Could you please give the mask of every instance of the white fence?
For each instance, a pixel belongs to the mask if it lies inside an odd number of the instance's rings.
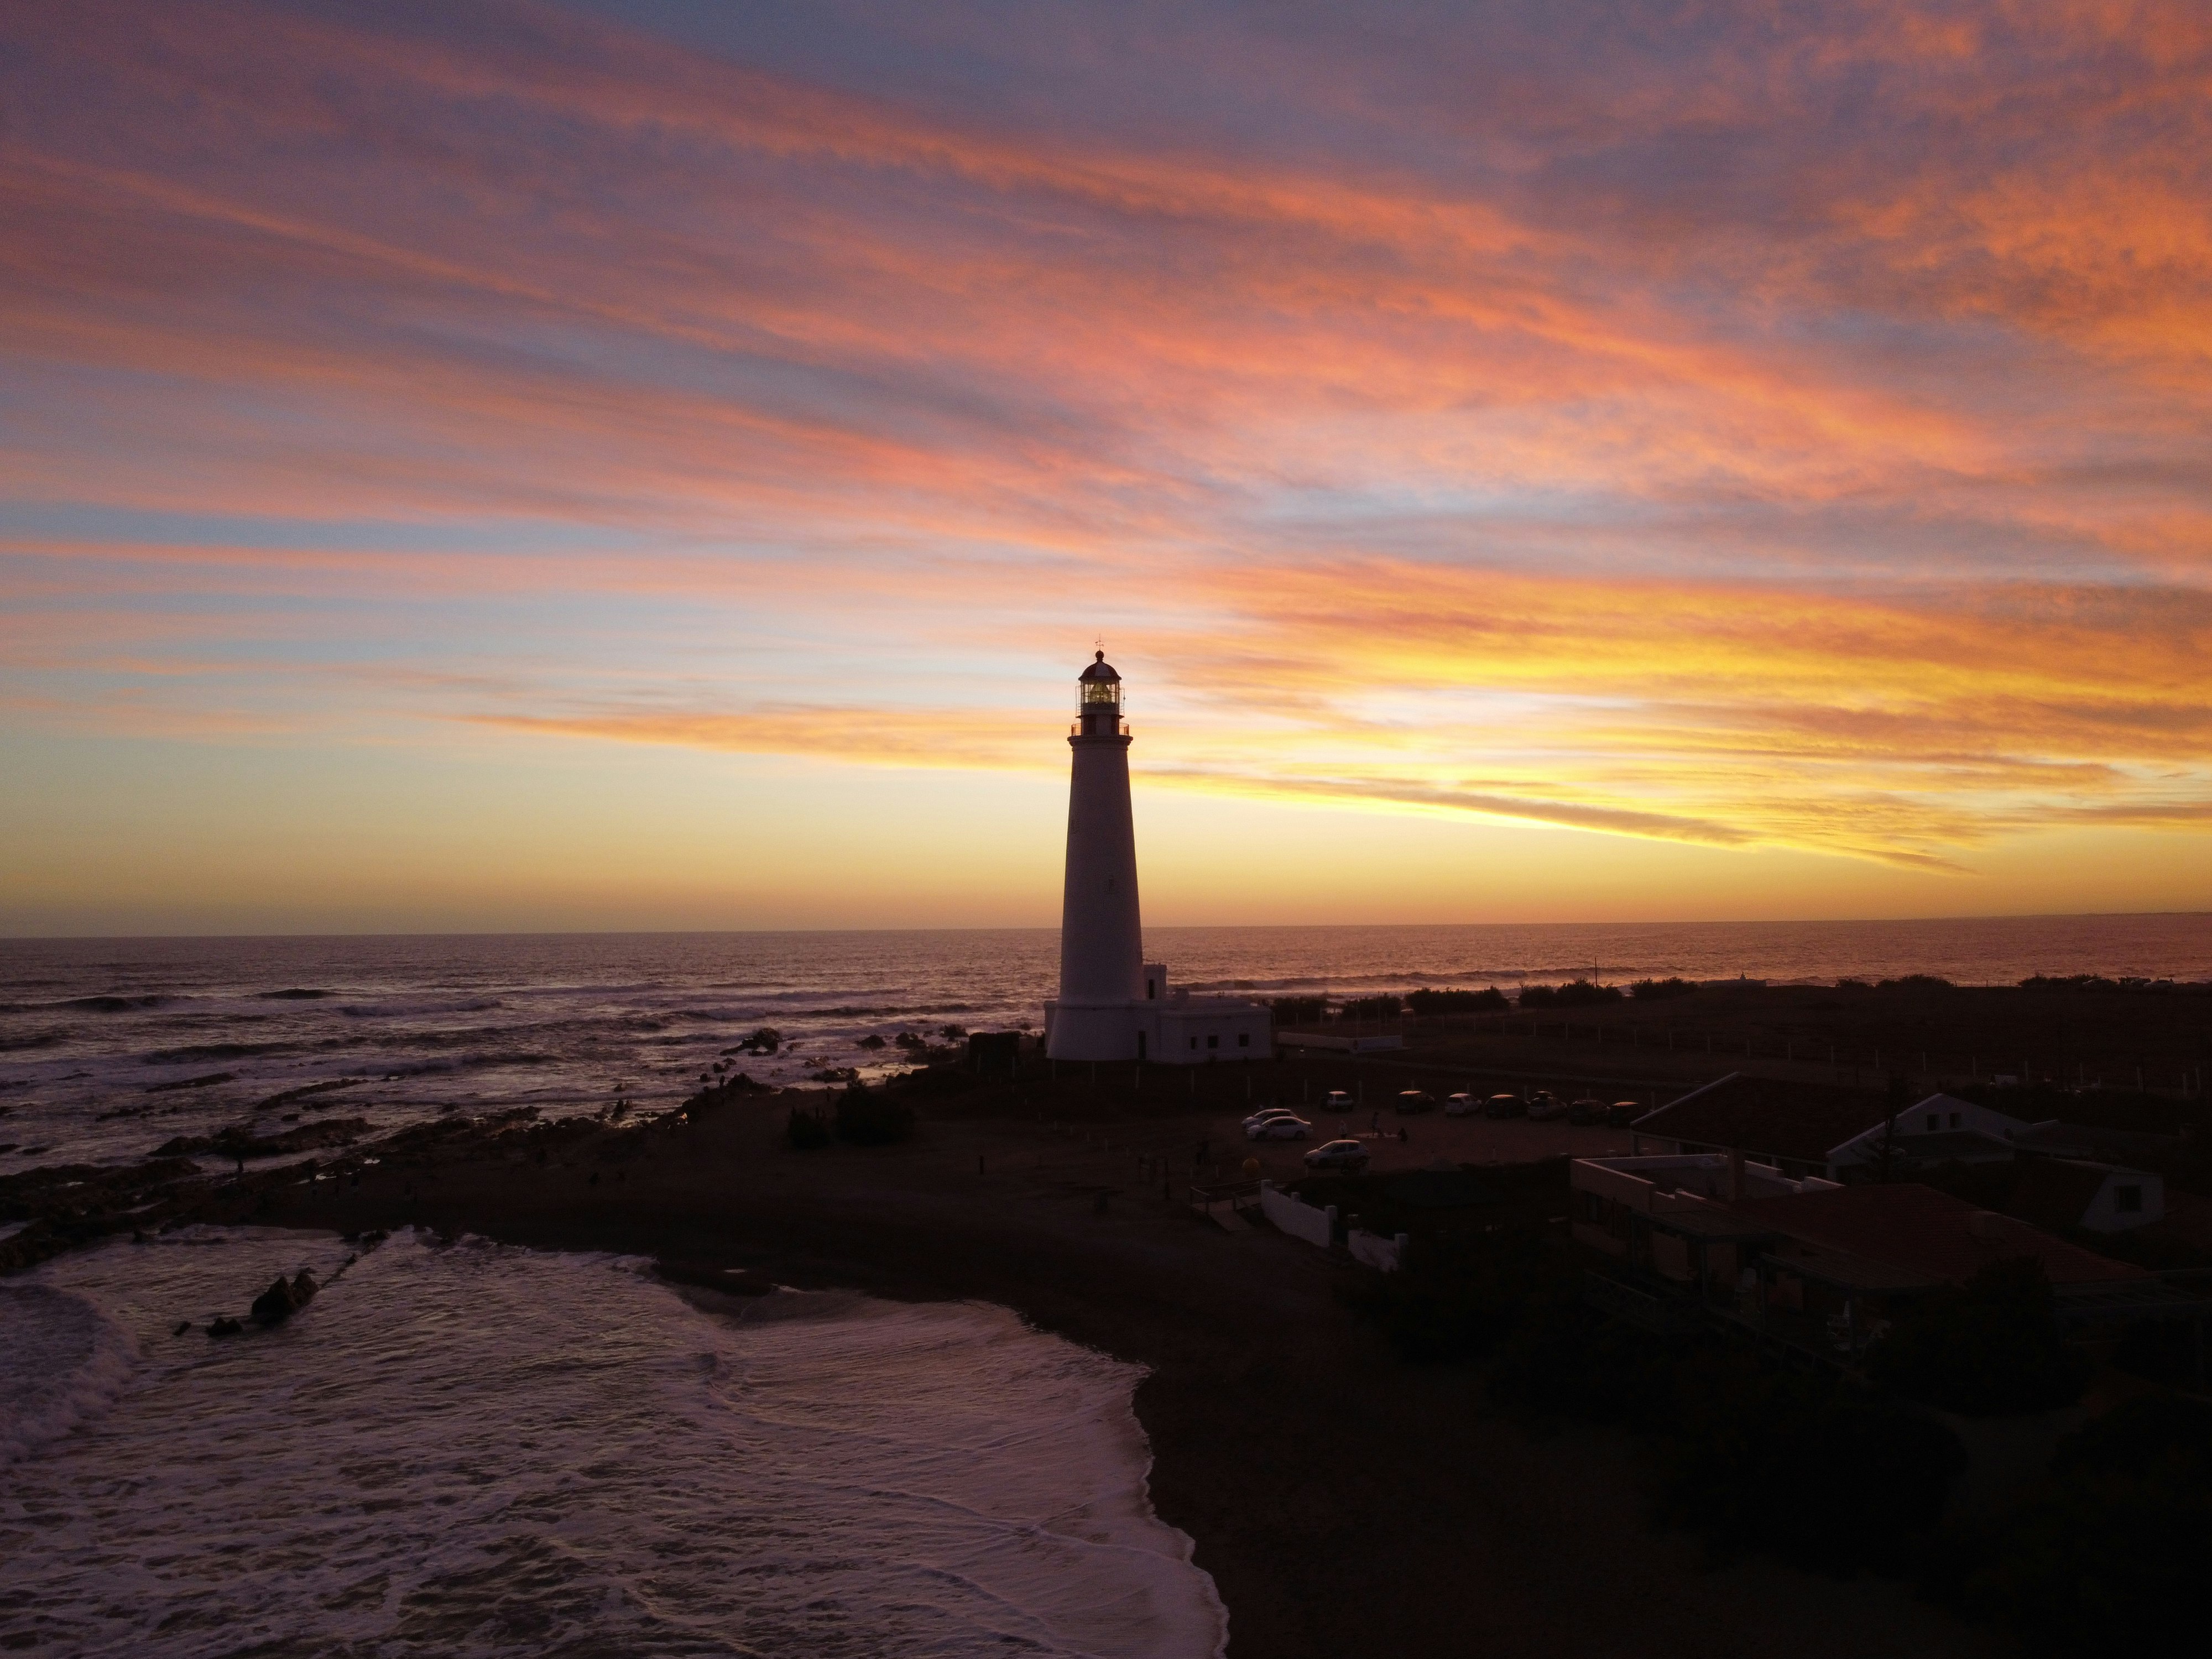
[[[1269,1182],[1261,1184],[1261,1197],[1263,1212],[1276,1229],[1324,1249],[1331,1246],[1337,1213],[1334,1206],[1323,1210],[1308,1205]]]
[[[1348,1250],[1355,1260],[1380,1271],[1392,1272],[1399,1269],[1408,1237],[1402,1233],[1391,1237],[1354,1228],[1348,1235]]]

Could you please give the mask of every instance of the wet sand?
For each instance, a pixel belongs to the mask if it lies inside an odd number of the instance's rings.
[[[1135,1403],[1155,1450],[1152,1495],[1161,1516],[1189,1534],[1230,1609],[1233,1656],[1698,1656],[1702,1658],[1986,1653],[1988,1640],[1882,1581],[1832,1582],[1755,1560],[1711,1570],[1692,1541],[1645,1527],[1632,1447],[1619,1434],[1578,1430],[1535,1436],[1485,1403],[1469,1371],[1407,1366],[1337,1298],[1343,1267],[1268,1228],[1224,1232],[1181,1203],[1203,1140],[1233,1167],[1249,1152],[1287,1176],[1300,1148],[1249,1146],[1235,1138],[1235,1113],[1091,1121],[1063,1130],[1030,1121],[926,1121],[914,1143],[795,1153],[782,1143],[787,1097],[721,1106],[690,1123],[464,1143],[453,1153],[387,1158],[342,1185],[267,1184],[253,1219],[344,1229],[413,1222],[544,1247],[605,1249],[762,1269],[786,1284],[857,1286],[889,1297],[980,1298],[1011,1306],[1040,1326],[1151,1368]],[[1450,1125],[1420,1118],[1408,1144],[1377,1143],[1379,1168],[1436,1157],[1522,1158],[1551,1139],[1601,1141],[1606,1132],[1521,1123]]]

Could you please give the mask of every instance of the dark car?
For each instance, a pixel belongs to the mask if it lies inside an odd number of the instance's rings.
[[[1601,1100],[1585,1097],[1570,1103],[1567,1111],[1567,1120],[1571,1125],[1583,1127],[1601,1125],[1606,1122],[1610,1108]]]
[[[1615,1102],[1607,1110],[1605,1120],[1607,1127],[1627,1127],[1650,1109],[1642,1103],[1632,1101]]]
[[[1483,1115],[1487,1118],[1499,1119],[1526,1115],[1527,1103],[1517,1096],[1508,1093],[1498,1093],[1489,1097],[1483,1106]]]
[[[1425,1091],[1415,1090],[1400,1091],[1395,1099],[1395,1109],[1401,1114],[1419,1114],[1437,1109],[1437,1103],[1433,1096]]]

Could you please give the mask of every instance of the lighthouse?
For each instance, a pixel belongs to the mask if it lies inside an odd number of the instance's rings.
[[[1144,963],[1128,761],[1132,738],[1122,718],[1122,681],[1101,649],[1078,677],[1077,718],[1068,737],[1072,762],[1064,880],[1059,995],[1045,1007],[1048,1054],[1054,1060],[1201,1063],[1213,1059],[1265,1057],[1271,1050],[1271,1014],[1265,1006],[1236,999],[1169,995],[1165,966]]]
[[[1141,932],[1128,763],[1131,737],[1122,720],[1121,679],[1100,651],[1078,678],[1077,720],[1068,737],[1072,762],[1064,881],[1059,997],[1048,1048],[1053,1057],[1076,1060],[1115,1060],[1138,1057],[1130,1006],[1144,997]]]

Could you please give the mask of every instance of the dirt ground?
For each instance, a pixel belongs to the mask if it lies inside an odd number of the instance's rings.
[[[293,1187],[271,1219],[343,1229],[414,1221],[546,1247],[614,1249],[762,1268],[787,1284],[855,1285],[890,1296],[976,1297],[1010,1305],[1042,1326],[1150,1368],[1135,1404],[1156,1451],[1152,1493],[1162,1516],[1192,1535],[1230,1610],[1232,1656],[1373,1656],[1693,1655],[1708,1659],[1984,1653],[1986,1640],[1884,1582],[1820,1580],[1759,1560],[1711,1568],[1690,1541],[1646,1528],[1632,1449],[1617,1435],[1576,1430],[1535,1437],[1484,1404],[1467,1371],[1406,1365],[1338,1297],[1346,1267],[1266,1227],[1231,1233],[1194,1216],[1185,1200],[1191,1176],[1253,1155],[1269,1173],[1292,1173],[1303,1147],[1237,1139],[1243,1078],[1211,1079],[1207,1109],[1112,1115],[1099,1097],[1079,1122],[1046,1109],[961,1121],[927,1113],[912,1144],[794,1152],[781,1135],[789,1100],[775,1097],[579,1144],[539,1162],[485,1152],[368,1168],[360,1185]],[[1409,1121],[1411,1139],[1376,1142],[1378,1169],[1619,1148],[1624,1132],[1426,1115]]]

